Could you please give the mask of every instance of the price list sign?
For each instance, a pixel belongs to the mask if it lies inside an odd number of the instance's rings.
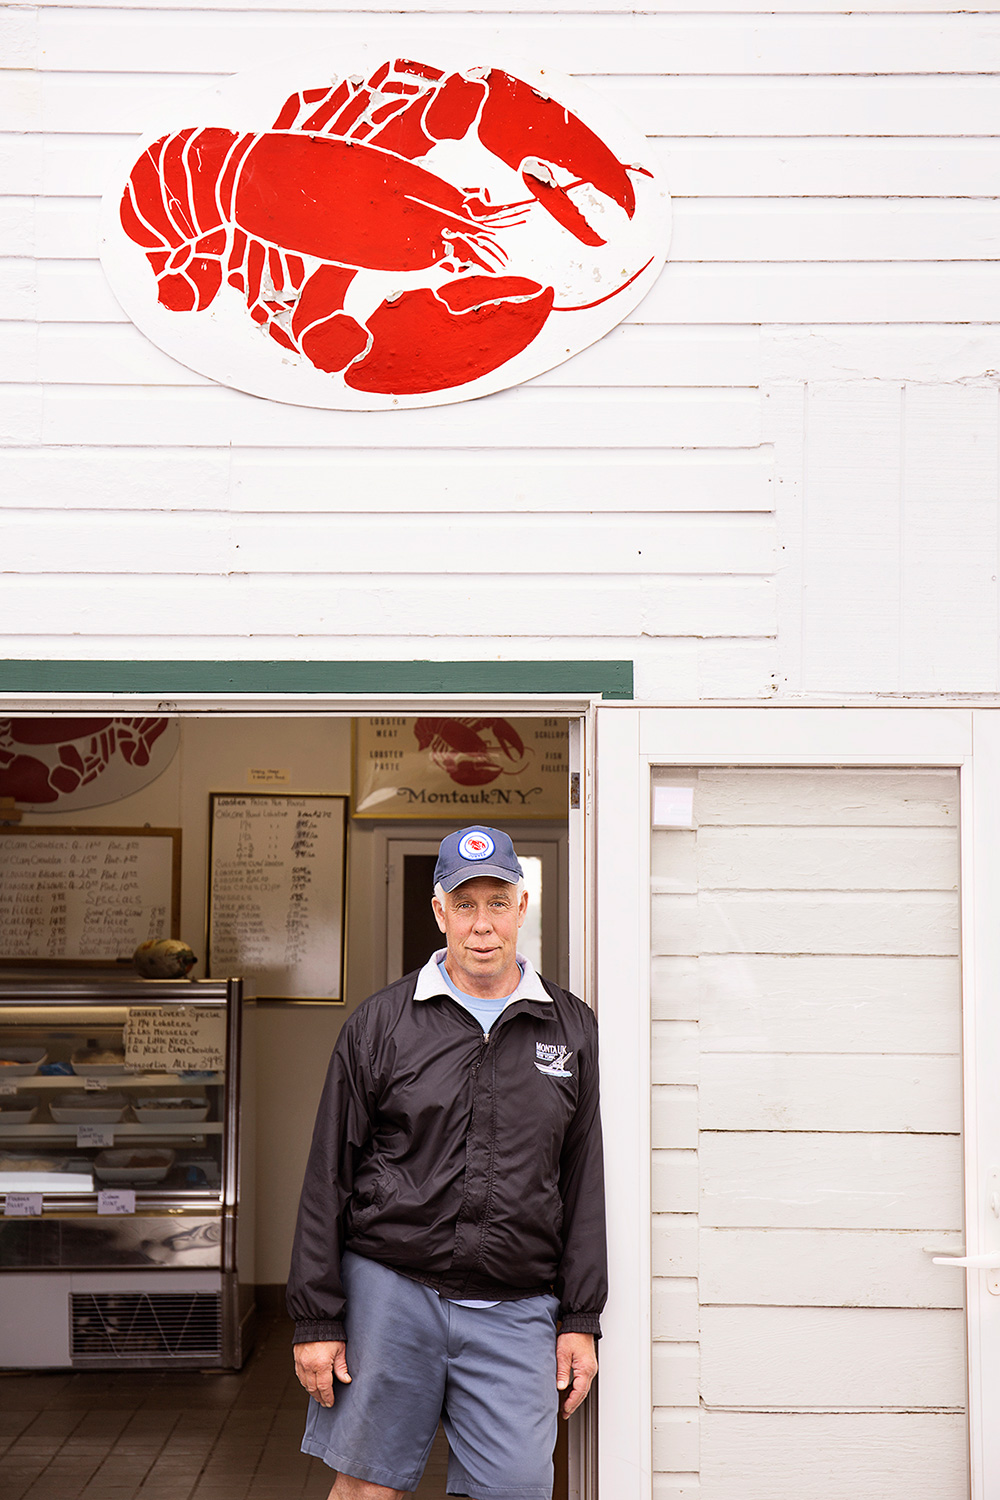
[[[342,1000],[346,797],[217,793],[212,799],[208,976],[253,978],[258,998]]]
[[[54,830],[25,827],[0,830],[0,961],[33,961],[107,964],[129,957],[141,941],[169,936],[176,929],[179,888],[180,834],[178,830],[73,828]]]

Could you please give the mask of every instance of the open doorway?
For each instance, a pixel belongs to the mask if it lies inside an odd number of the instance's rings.
[[[258,1013],[257,1204],[257,1280],[275,1294],[284,1278],[289,1234],[326,1060],[346,1013],[390,977],[390,964],[403,963],[403,946],[390,948],[405,932],[393,926],[385,861],[372,850],[386,845],[390,834],[403,846],[403,874],[410,856],[431,859],[442,834],[475,819],[475,811],[444,823],[413,821],[402,827],[350,819],[347,859],[346,969],[341,1001],[306,998],[261,1001]],[[192,939],[203,970],[211,796],[267,787],[290,796],[350,796],[352,788],[352,715],[346,712],[287,714],[180,713],[180,742],[177,754],[160,776],[123,798],[91,809],[25,813],[29,820],[51,826],[87,824],[180,828],[182,836],[180,935]],[[584,951],[581,933],[570,931],[571,857],[568,818],[558,824],[511,820],[503,823],[519,850],[537,864],[534,881],[539,923],[535,938],[543,972],[562,984],[571,983],[572,953]],[[419,907],[420,870],[412,867],[410,909]],[[412,928],[408,941],[418,951],[425,937]]]

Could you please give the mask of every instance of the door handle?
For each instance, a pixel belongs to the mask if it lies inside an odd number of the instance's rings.
[[[983,1271],[988,1273],[986,1283],[987,1291],[994,1296],[1000,1296],[1000,1219],[1000,1168],[993,1166],[987,1171],[985,1186],[985,1206],[986,1210],[983,1237],[987,1246],[993,1247],[980,1253],[957,1256],[935,1255],[931,1258],[934,1264],[963,1268],[968,1271]]]
[[[1000,1269],[1000,1252],[987,1253],[961,1257],[947,1256],[933,1256],[933,1263],[937,1264],[974,1269],[991,1270]]]

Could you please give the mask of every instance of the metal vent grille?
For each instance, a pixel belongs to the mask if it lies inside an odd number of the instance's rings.
[[[147,1360],[182,1359],[218,1357],[221,1352],[221,1302],[219,1293],[72,1293],[71,1298],[71,1358],[75,1359]]]

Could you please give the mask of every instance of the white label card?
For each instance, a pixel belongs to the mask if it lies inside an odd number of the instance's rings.
[[[18,1217],[41,1216],[43,1195],[39,1193],[7,1192],[5,1200],[4,1215],[10,1217]]]
[[[17,1085],[10,1081],[5,1081],[0,1082],[0,1096],[10,1096],[15,1095],[18,1091]]]
[[[84,1082],[85,1091],[107,1091],[107,1083],[105,1079],[101,1077],[86,1076]]]
[[[131,1215],[135,1213],[135,1189],[105,1189],[98,1192],[97,1211],[99,1215]]]
[[[76,1139],[77,1147],[110,1147],[114,1145],[114,1130],[112,1126],[105,1124],[81,1124],[77,1126]]]

